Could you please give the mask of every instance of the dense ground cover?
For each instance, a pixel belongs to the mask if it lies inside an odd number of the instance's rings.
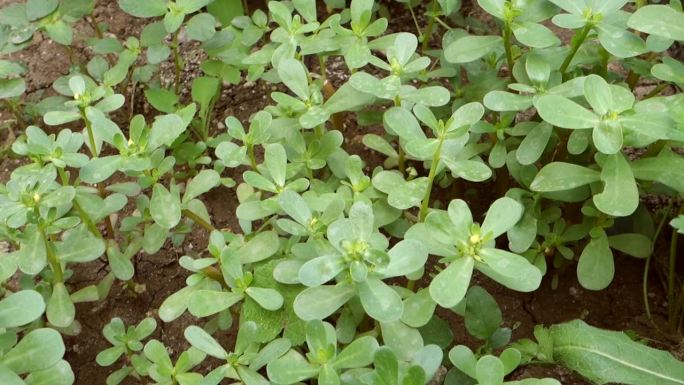
[[[145,1],[34,0],[0,3],[0,96],[4,109],[0,236],[9,246],[0,259],[4,298],[0,303],[0,379],[9,384],[159,383],[164,384],[272,383],[369,384],[487,384],[684,383],[684,365],[666,350],[679,356],[684,302],[677,241],[684,163],[677,151],[682,140],[684,68],[678,58],[678,41],[684,40],[682,4],[650,5],[645,2],[576,0],[376,2],[310,1],[257,3],[228,0]]]

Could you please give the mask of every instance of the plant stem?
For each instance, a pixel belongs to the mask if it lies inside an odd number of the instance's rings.
[[[213,266],[210,266],[203,269],[202,272],[204,274],[209,278],[215,281],[220,283],[223,287],[229,289],[229,285],[225,282],[223,275],[220,270]]]
[[[257,167],[256,158],[254,150],[254,145],[252,144],[248,144],[247,146],[250,163],[252,170],[256,172],[257,171]]]
[[[180,91],[181,69],[182,69],[181,60],[179,50],[179,35],[180,29],[178,29],[173,36],[172,49],[174,57],[175,74],[174,87],[175,92],[177,95]]]
[[[101,40],[104,36],[104,35],[97,21],[93,15],[91,13],[89,20],[90,24],[94,30],[97,38]]]
[[[562,74],[564,81],[566,78],[566,72],[573,59],[580,47],[586,39],[589,34],[593,28],[593,23],[587,23],[584,28],[576,32],[572,39],[571,47],[570,51],[566,57],[559,70]]]
[[[82,221],[88,228],[93,235],[100,239],[105,239],[101,233],[94,224],[92,220],[75,199],[72,202],[72,203]],[[58,167],[57,170],[61,180],[63,186],[67,186],[70,185],[69,180],[63,168]]]
[[[18,105],[19,105],[20,101],[15,101],[11,99],[7,99],[5,104],[7,105],[9,109],[12,113],[15,118],[17,126],[21,129],[27,128],[26,127],[26,123],[23,118],[22,114],[21,109]]]
[[[511,79],[514,80],[513,70],[514,62],[512,52],[512,31],[509,23],[505,21],[503,32],[503,40],[504,44],[507,63]]]
[[[60,261],[55,254],[50,241],[46,233],[44,228],[41,227],[40,230],[44,241],[44,245],[46,249],[47,256],[48,262],[54,275],[54,283],[63,282],[64,278],[63,276],[63,272]]]
[[[652,318],[648,298],[648,278],[652,256],[652,254],[647,257],[645,264],[642,282],[642,291],[645,308],[647,316],[649,320]],[[663,214],[663,217],[660,222],[653,237],[652,244],[652,249],[655,249],[655,244],[661,233],[665,223],[669,217],[670,212],[672,207],[672,202],[670,202],[667,208]]]
[[[324,85],[327,81],[327,68],[326,61],[327,61],[326,57],[322,55],[318,55],[319,67],[321,78]]]
[[[406,6],[410,13],[412,17],[418,36],[419,39],[423,37],[421,29],[415,14],[411,5],[410,2],[406,2]]]
[[[88,136],[90,146],[91,154],[94,158],[98,158],[98,152],[95,140],[91,122],[90,121],[86,116],[85,110],[81,107],[81,115],[82,115]]]
[[[421,47],[421,53],[425,53],[429,47],[430,40],[432,33],[436,16],[434,14],[437,8],[437,0],[432,0],[431,5],[431,9],[427,26],[423,35],[423,39]]]
[[[182,215],[188,218],[205,229],[210,232],[217,230],[212,224],[206,221],[190,210],[188,209],[183,209],[182,211]]]
[[[653,90],[646,95],[644,96],[643,100],[649,99],[658,95],[665,89],[670,85],[666,83],[662,83],[658,85],[653,89]]]
[[[672,236],[670,244],[668,271],[668,287],[667,298],[669,310],[668,314],[671,331],[674,327],[676,306],[675,305],[676,301],[675,290],[676,264],[677,251],[678,237],[678,233],[677,229],[672,229]]]
[[[432,188],[440,160],[441,149],[444,141],[444,137],[440,135],[438,146],[433,156],[428,177],[428,186],[423,199],[420,210],[419,215],[419,221],[423,222],[427,216]]]

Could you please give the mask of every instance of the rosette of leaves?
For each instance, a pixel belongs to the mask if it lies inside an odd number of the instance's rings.
[[[609,1],[589,0],[549,0],[568,13],[556,14],[552,19],[553,23],[562,28],[577,30],[570,49],[570,53],[561,67],[561,73],[570,65],[574,54],[591,33],[595,31],[602,47],[611,54],[619,58],[625,58],[637,56],[648,51],[646,43],[635,33],[628,31],[627,20],[628,14],[621,10],[628,0],[613,0]]]
[[[294,59],[285,59],[278,63],[276,70],[279,77],[289,90],[293,92],[296,97],[280,92],[273,92],[270,97],[278,104],[265,109],[280,121],[278,125],[289,125],[297,128],[301,127],[308,129],[323,125],[333,114],[343,111],[351,111],[369,104],[373,100],[369,95],[359,92],[347,84],[343,85],[329,98],[325,101],[321,90],[322,84],[318,82],[309,83],[308,71],[302,63]]]
[[[174,1],[158,0],[154,0],[142,2],[134,0],[119,0],[118,5],[123,11],[135,17],[146,18],[158,17],[163,16],[163,23],[165,28],[168,33],[174,33],[180,28],[184,21],[186,16],[198,11],[214,0],[180,0]]]
[[[351,207],[348,218],[339,219],[328,226],[327,233],[328,244],[324,244],[320,255],[304,263],[298,271],[298,281],[308,287],[295,298],[294,308],[297,315],[304,320],[323,319],[329,316],[354,297],[358,296],[364,309],[371,318],[384,322],[396,321],[402,316],[403,308],[401,298],[383,279],[411,274],[421,269],[427,259],[427,253],[420,242],[413,240],[405,240],[398,243],[387,252],[388,241],[377,229],[374,223],[373,209],[367,202],[357,202]],[[334,279],[336,284],[325,284]]]
[[[28,44],[36,31],[44,32],[51,39],[60,44],[68,46],[73,43],[73,24],[80,19],[91,13],[96,2],[92,0],[31,0],[26,2],[10,4],[0,11],[0,25],[5,25],[9,27],[9,47],[3,47],[3,51],[13,52],[21,49]]]
[[[290,350],[281,357],[268,363],[267,370],[269,379],[275,383],[285,385],[294,384],[308,379],[315,378],[319,384],[331,385],[340,383],[340,371],[368,366],[373,361],[375,353],[379,345],[373,336],[363,336],[358,338],[338,351],[338,345],[335,330],[331,324],[317,320],[307,322],[306,329],[306,351],[305,355],[294,349]]]
[[[379,18],[373,21],[375,1],[370,0],[352,0],[350,7],[350,28],[341,27],[342,20],[342,16],[333,16],[330,20],[330,27],[336,33],[340,48],[346,64],[350,70],[361,68],[370,62],[372,56],[371,49],[369,45],[369,38],[377,37],[383,34],[387,28],[388,22],[386,18]]]
[[[536,48],[546,48],[560,44],[560,41],[554,33],[541,23],[556,14],[557,9],[551,4],[544,0],[522,1],[524,0],[478,0],[478,3],[482,9],[499,20],[503,23],[503,34],[512,34],[521,43],[529,47]],[[510,39],[510,36],[504,36],[504,39]]]
[[[584,82],[584,97],[593,110],[592,111],[562,95],[544,95],[537,99],[534,104],[540,116],[547,122],[555,126],[574,130],[568,142],[568,151],[573,154],[584,153],[589,143],[588,133],[590,129],[592,142],[598,151],[605,154],[616,154],[626,145],[641,147],[662,139],[669,139],[672,123],[668,114],[660,111],[643,111],[630,90],[621,86],[609,84],[599,75],[589,75]]]
[[[320,239],[325,236],[328,226],[334,221],[342,216],[344,208],[344,202],[338,195],[330,193],[318,196],[314,193],[305,193],[303,196],[291,190],[287,190],[280,194],[278,199],[281,209],[292,219],[284,218],[280,218],[276,222],[279,227],[288,233],[295,236],[304,236],[315,239]]]
[[[474,268],[503,285],[514,290],[526,292],[537,289],[541,281],[541,272],[524,257],[495,247],[495,239],[512,228],[521,218],[524,208],[513,199],[505,197],[496,200],[490,207],[482,225],[473,222],[472,215],[466,203],[459,199],[451,201],[447,211],[437,210],[430,212],[423,223],[416,224],[407,231],[406,238],[421,240],[432,255],[442,257],[441,261],[448,264],[446,268],[438,273],[432,280],[429,287],[431,296],[441,307],[450,308],[458,304],[465,297]]]
[[[226,362],[207,374],[202,383],[206,385],[217,385],[225,378],[237,381],[232,384],[249,385],[264,385],[270,383],[259,371],[269,363],[274,362],[291,348],[291,342],[285,338],[274,339],[260,348],[258,344],[249,344],[245,346],[237,346],[235,352],[228,352],[206,331],[196,326],[188,326],[184,333],[185,337],[192,346],[210,356]]]
[[[74,99],[64,103],[63,109],[47,112],[43,118],[45,123],[49,125],[60,125],[83,119],[85,123],[84,135],[89,139],[86,143],[92,154],[96,156],[100,153],[103,141],[111,144],[114,134],[120,129],[107,117],[107,113],[114,111],[122,106],[125,98],[120,94],[114,94],[108,91],[106,87],[96,85],[90,78],[78,75],[68,77],[66,88],[62,83],[57,85],[60,92]]]
[[[147,371],[147,376],[157,384],[183,384],[196,385],[201,384],[204,378],[200,373],[190,371],[202,362],[206,356],[204,352],[192,347],[180,354],[174,365],[165,345],[156,339],[148,342],[145,346],[143,350],[144,355],[151,363]]]
[[[142,376],[146,376],[148,367],[152,364],[142,354],[143,345],[142,341],[148,337],[153,333],[157,326],[156,321],[152,318],[145,318],[136,326],[129,326],[127,329],[124,323],[120,318],[113,318],[103,329],[103,335],[112,346],[98,353],[96,361],[99,365],[105,367],[110,366],[117,362],[123,355],[124,359],[124,365],[120,368],[110,374],[107,378],[107,385],[116,385],[122,382],[126,377],[131,376],[138,379]]]
[[[533,106],[534,102],[544,95],[558,95],[568,98],[573,98],[584,95],[584,85],[585,77],[579,77],[563,82],[560,72],[553,70],[546,58],[538,54],[533,53],[516,62],[513,71],[517,82],[506,85],[511,91],[494,90],[487,93],[484,98],[483,103],[490,110],[499,112],[510,111],[523,111]]]
[[[188,285],[171,296],[160,306],[160,316],[166,323],[174,320],[187,310],[196,317],[206,317],[217,314],[227,319],[231,317],[230,309],[234,305],[248,299],[255,302],[262,308],[272,311],[280,309],[283,303],[283,297],[279,292],[271,288],[261,287],[256,284],[252,266],[273,256],[279,249],[279,240],[276,232],[264,231],[245,238],[214,231],[211,234],[208,249],[210,256],[202,258],[181,257],[180,264],[186,269],[194,273],[188,281]]]
[[[233,168],[243,165],[251,165],[253,170],[257,170],[257,162],[255,152],[255,146],[262,145],[268,142],[272,134],[271,125],[272,121],[272,117],[267,111],[258,111],[251,119],[248,131],[245,131],[244,127],[240,121],[236,118],[231,116],[225,119],[225,124],[227,128],[227,135],[231,138],[243,143],[239,145],[232,141],[226,140],[222,141],[216,146],[215,155],[225,167]]]
[[[18,269],[26,274],[37,275],[49,266],[48,281],[52,285],[46,289],[49,293],[47,316],[50,323],[61,328],[71,326],[75,316],[74,300],[81,297],[71,297],[64,283],[66,275],[65,267],[66,263],[80,263],[95,260],[104,253],[104,241],[93,234],[79,216],[72,211],[76,190],[73,186],[60,184],[55,181],[56,173],[54,166],[48,165],[42,168],[27,168],[15,170],[0,197],[2,212],[0,220],[11,229],[20,229],[22,233],[17,236],[19,242],[18,249],[4,258],[2,279],[7,279]],[[52,236],[61,234],[61,240],[53,240]]]
[[[377,67],[390,73],[387,77],[381,79],[362,71],[356,72],[350,77],[349,82],[356,90],[372,95],[380,99],[390,100],[399,106],[403,100],[413,103],[422,104],[428,106],[441,106],[447,103],[450,97],[449,91],[441,86],[429,86],[418,89],[408,83],[415,78],[430,65],[430,60],[427,56],[413,58],[418,44],[416,36],[410,33],[397,33],[392,44],[386,50],[387,62],[374,56],[369,59],[370,63]]]
[[[34,322],[40,319],[45,312],[46,306],[41,294],[34,290],[21,290],[4,297],[0,302],[0,327],[2,331],[1,335],[3,342],[0,346],[0,376],[5,384],[12,385],[36,384],[49,383],[59,385],[71,385],[74,381],[74,375],[69,364],[62,359],[65,351],[65,346],[59,333],[53,329],[45,328],[34,328],[20,337],[20,333],[24,327],[28,327]]]

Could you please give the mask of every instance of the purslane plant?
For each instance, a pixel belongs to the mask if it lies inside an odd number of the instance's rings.
[[[661,227],[673,216],[669,256],[664,258],[670,333],[681,332],[684,307],[676,249],[682,214],[668,208],[658,227],[641,198],[649,193],[679,198],[684,191],[684,159],[674,150],[684,142],[683,66],[667,48],[684,39],[681,3],[652,5],[624,0],[480,0],[476,2],[501,28],[482,36],[476,23],[458,14],[459,1],[435,0],[426,3],[425,26],[417,25],[418,35],[390,28],[385,9],[373,0],[326,1],[326,11],[314,0],[269,1],[266,9],[243,15],[243,4],[229,0],[118,0],[123,12],[149,21],[138,36],[107,36],[93,19],[96,36],[86,41],[90,59],[52,83],[57,95],[32,104],[24,94],[31,74],[18,61],[0,60],[0,98],[8,105],[20,133],[10,150],[24,160],[0,186],[0,238],[10,243],[10,253],[0,255],[0,377],[11,385],[70,384],[75,382],[61,336],[79,332],[76,303],[104,300],[117,279],[136,296],[136,262],[171,245],[180,246],[192,231],[208,233],[206,248],[185,249],[177,263],[189,273],[183,287],[163,300],[156,316],[166,323],[187,313],[194,317],[183,335],[191,347],[172,354],[160,340],[150,338],[158,323],[150,317],[129,328],[117,317],[102,330],[110,346],[95,358],[102,367],[122,363],[107,379],[107,385],[119,384],[127,377],[158,384],[213,385],[228,382],[247,385],[317,383],[323,385],[426,385],[448,369],[444,384],[559,384],[552,378],[506,381],[518,367],[534,362],[559,363],[599,383],[616,379],[633,384],[680,383],[684,364],[665,352],[654,352],[618,334],[598,330],[576,321],[535,330],[536,339],[511,344],[512,332],[494,298],[472,278],[484,274],[493,284],[524,293],[555,283],[561,270],[575,268],[579,284],[590,290],[604,290],[619,272],[614,252],[646,260],[659,257]],[[73,43],[71,24],[91,13],[94,2],[87,0],[29,0],[0,10],[0,52],[12,54],[28,46],[35,31],[67,47]],[[272,86],[266,107],[245,119],[222,115],[223,88],[244,80]],[[235,228],[222,228],[207,206],[208,192],[217,188],[235,188]],[[202,53],[201,73],[183,90],[183,41],[191,41]],[[77,270],[98,259],[105,263],[103,280],[84,287],[70,281]],[[444,318],[458,317],[477,344],[465,347]],[[159,69],[165,60],[173,60],[173,85],[165,84]],[[565,45],[547,20],[575,36]],[[404,2],[413,13],[420,1]],[[142,116],[139,103],[153,107]],[[358,152],[361,143],[374,154]],[[23,119],[39,114],[43,121]]]

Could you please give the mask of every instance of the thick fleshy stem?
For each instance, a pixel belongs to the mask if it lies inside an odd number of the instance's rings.
[[[424,221],[427,215],[429,207],[430,199],[432,188],[440,160],[441,150],[442,146],[444,142],[444,137],[440,135],[438,146],[433,156],[428,177],[428,185],[421,206],[419,214],[419,221],[422,222]]]
[[[578,31],[572,39],[571,47],[570,51],[563,62],[559,70],[565,80],[567,76],[566,72],[573,59],[581,46],[582,45],[593,28],[593,23],[587,23],[584,28]]]

